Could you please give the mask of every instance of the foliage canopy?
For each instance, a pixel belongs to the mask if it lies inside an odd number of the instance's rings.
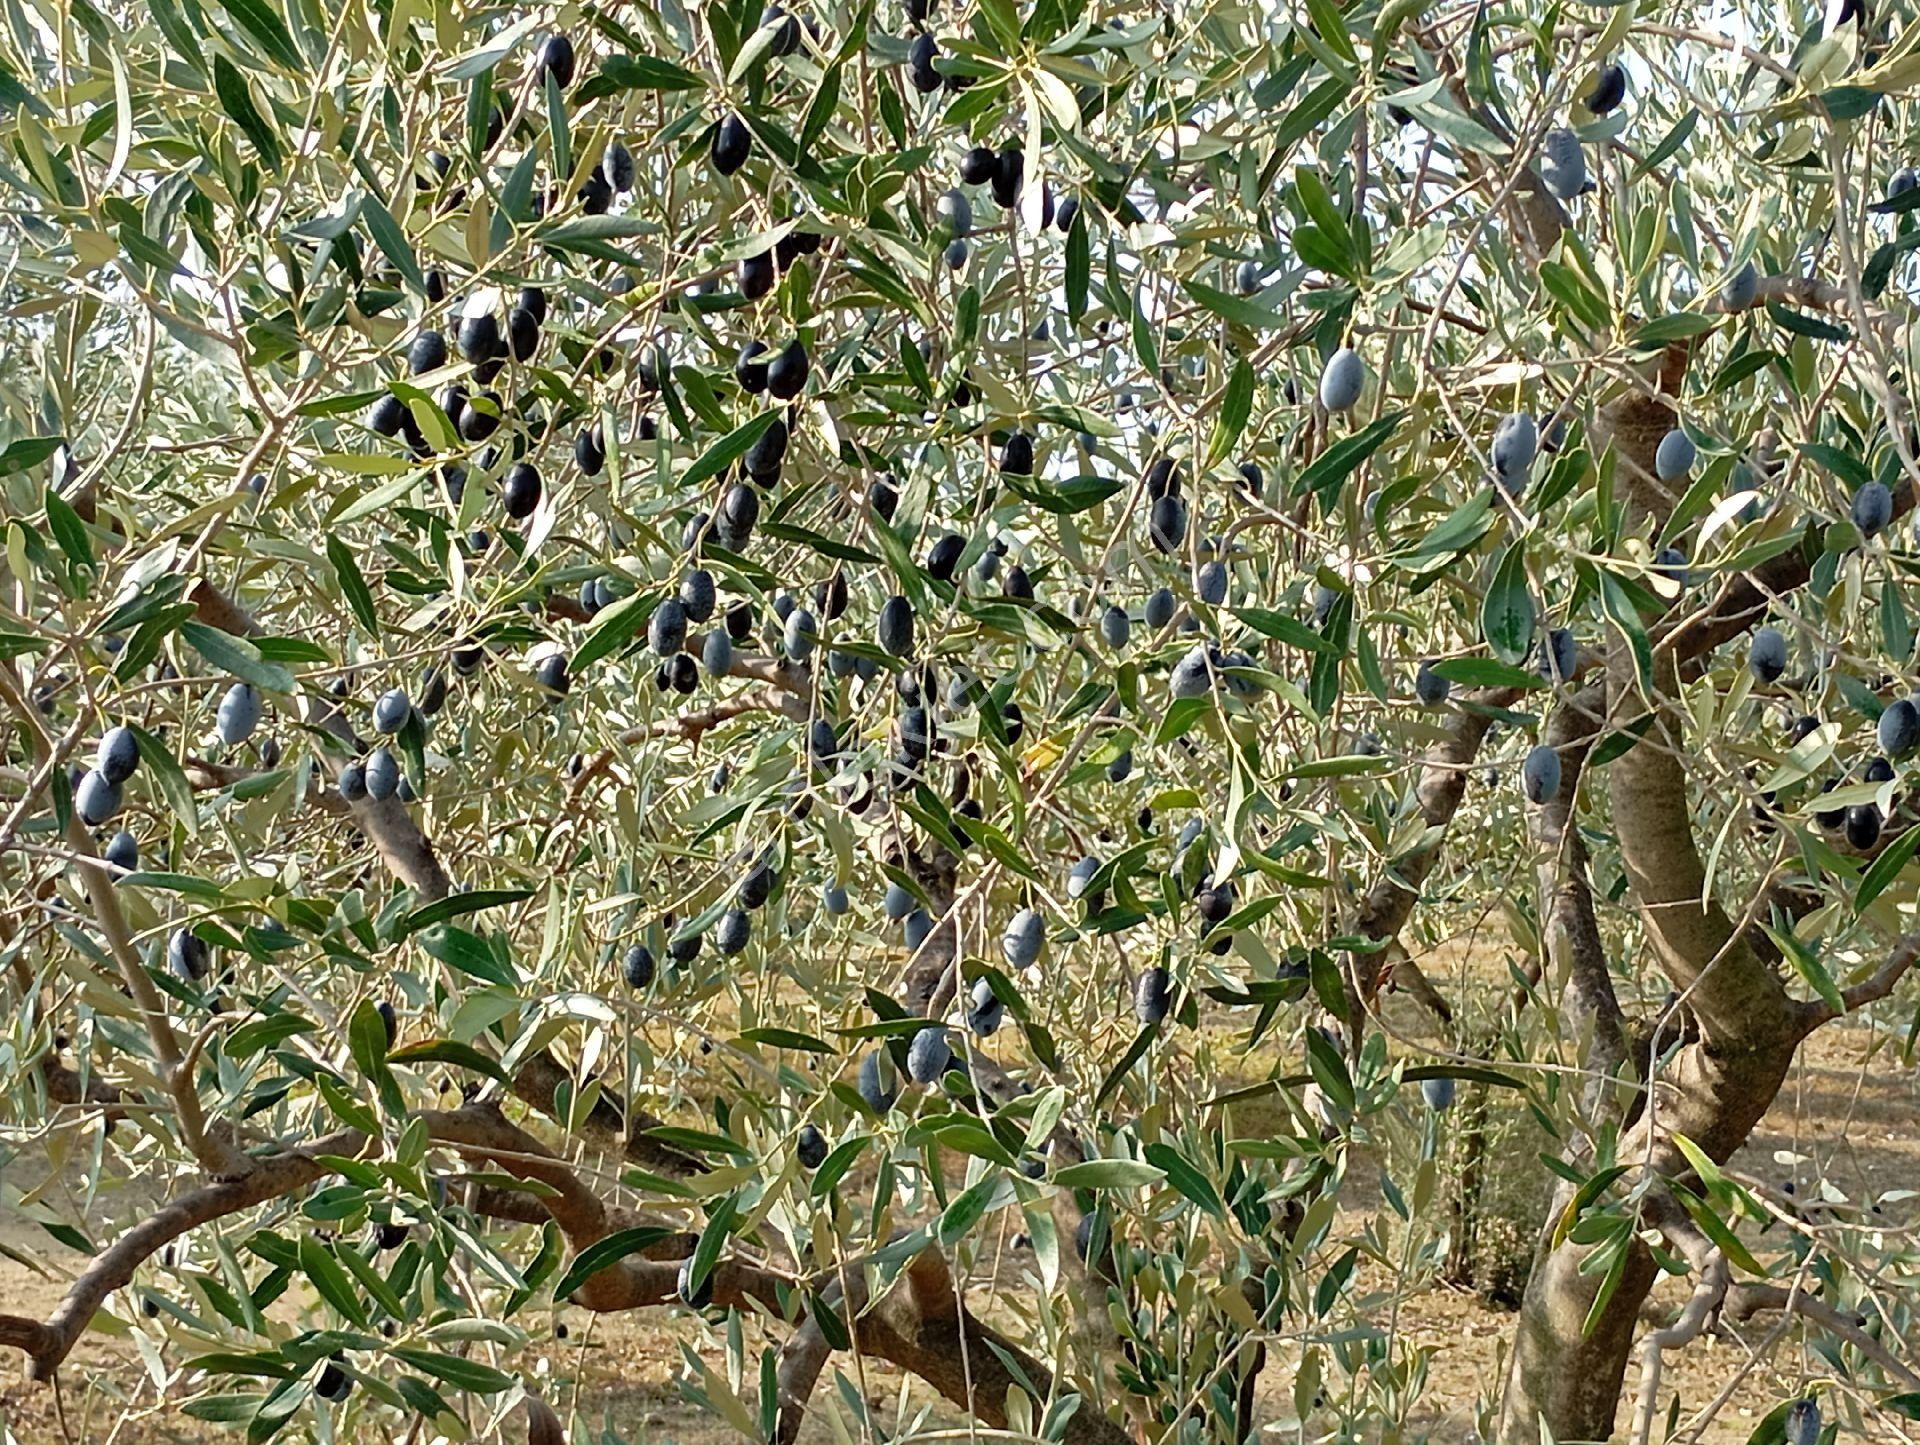
[[[1911,1231],[1842,1228],[1730,1164],[1812,1030],[1889,998],[1914,959],[1913,664],[1912,171],[1902,166],[1920,30],[1896,9],[1827,16],[1641,6],[971,4],[476,5],[460,0],[7,0],[0,49],[6,156],[0,814],[7,1205],[89,1259],[51,1320],[0,1315],[0,1335],[47,1378],[87,1327],[141,1334],[181,1409],[265,1437],[560,1430],[520,1360],[540,1309],[674,1307],[709,1321],[684,1387],[743,1434],[791,1441],[809,1406],[874,1435],[845,1352],[891,1361],[995,1428],[1079,1444],[1240,1438],[1289,1408],[1254,1392],[1270,1353],[1288,1360],[1292,1407],[1364,1436],[1408,1426],[1428,1361],[1396,1331],[1397,1303],[1437,1277],[1469,1281],[1489,1132],[1544,1163],[1521,1230],[1541,1234],[1489,1436],[1605,1438],[1637,1359],[1636,1437],[1654,1428],[1663,1359],[1715,1320],[1784,1313],[1819,1346],[1826,1408],[1855,1425],[1918,1415]],[[1458,938],[1508,961],[1450,1000],[1421,967]],[[1694,1305],[1645,1335],[1637,1311],[1660,1273],[1689,1276]],[[1810,1445],[1821,1416],[1783,1403],[1762,1430]],[[84,1224],[45,1203],[47,1171],[77,1177]],[[1029,1280],[974,1317],[968,1281]]]

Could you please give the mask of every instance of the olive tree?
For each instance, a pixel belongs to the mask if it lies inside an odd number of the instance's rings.
[[[6,201],[0,799],[7,1201],[85,1257],[48,1318],[0,1313],[0,1338],[49,1382],[89,1327],[140,1332],[171,1402],[248,1435],[562,1434],[524,1361],[539,1307],[702,1316],[686,1386],[740,1431],[786,1443],[868,1364],[898,1367],[989,1428],[1076,1445],[1242,1438],[1297,1409],[1363,1437],[1408,1427],[1425,1365],[1391,1322],[1470,1230],[1490,1108],[1524,1122],[1539,1234],[1508,1341],[1486,1353],[1485,1431],[1513,1443],[1672,1429],[1662,1363],[1709,1330],[1766,1322],[1757,1355],[1804,1338],[1827,1378],[1766,1418],[1774,1439],[1920,1415],[1911,1226],[1838,1232],[1731,1164],[1815,1029],[1891,1026],[1914,957],[1912,509],[1920,452],[1907,391],[1917,183],[1902,163],[1920,35],[1893,11],[1385,4],[818,3],[478,5],[454,0],[10,0],[0,46]],[[1420,961],[1461,919],[1501,916],[1516,986],[1450,999]],[[77,1222],[21,1200],[51,1170],[97,1207]],[[1685,1307],[1645,1320],[1660,1278],[1684,1279]],[[1396,989],[1431,1016],[1412,1031],[1387,1010]]]

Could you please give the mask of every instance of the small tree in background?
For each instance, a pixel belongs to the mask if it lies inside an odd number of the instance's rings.
[[[1484,1360],[1483,1432],[1508,1442],[1666,1436],[1682,1418],[1661,1364],[1707,1331],[1755,1323],[1758,1361],[1799,1338],[1822,1372],[1761,1425],[1793,1445],[1919,1416],[1911,1200],[1855,1201],[1819,1177],[1786,1191],[1733,1162],[1816,1028],[1872,1020],[1914,961],[1912,507],[1920,450],[1907,394],[1916,177],[1904,164],[1920,33],[1895,11],[1789,14],[1382,5],[1102,10],[1073,3],[483,7],[456,0],[77,0],[15,7],[0,39],[7,209],[0,804],[7,1203],[86,1256],[50,1318],[0,1315],[0,1338],[50,1381],[91,1324],[141,1332],[170,1401],[264,1437],[638,1436],[636,1421],[567,1422],[528,1388],[529,1316],[547,1302],[704,1314],[684,1386],[742,1432],[789,1443],[811,1409],[878,1436],[850,1382],[874,1361],[914,1374],[984,1427],[1076,1445],[1240,1439],[1297,1411],[1361,1439],[1409,1429],[1429,1360],[1398,1314],[1434,1277],[1472,1278],[1482,1190],[1538,1169],[1542,1212],[1511,1338]],[[1420,962],[1495,915],[1511,967],[1450,992]],[[49,1169],[77,1179],[84,1221],[38,1202]],[[1641,1323],[1663,1274],[1685,1305]]]

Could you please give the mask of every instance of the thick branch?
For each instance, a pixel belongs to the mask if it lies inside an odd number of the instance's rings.
[[[1722,1317],[1740,1324],[1760,1313],[1775,1310],[1795,1314],[1842,1340],[1879,1366],[1892,1381],[1910,1389],[1920,1389],[1920,1373],[1889,1351],[1884,1344],[1862,1328],[1858,1319],[1794,1288],[1740,1282],[1728,1290]]]
[[[1586,1104],[1590,1121],[1598,1123],[1606,1083],[1617,1075],[1627,1058],[1623,1015],[1614,988],[1595,914],[1588,874],[1588,857],[1575,814],[1581,774],[1600,724],[1605,686],[1589,684],[1567,700],[1552,716],[1543,739],[1560,757],[1563,778],[1558,793],[1541,808],[1535,822],[1536,840],[1543,853],[1538,866],[1545,954],[1557,977],[1566,980],[1569,1017],[1591,1037],[1587,1065],[1594,1073]]]
[[[633,1132],[628,1133],[628,1117],[611,1092],[604,1089],[581,1127],[581,1132],[596,1135],[604,1145],[619,1150],[630,1163],[654,1171],[687,1178],[704,1171],[697,1157],[646,1136],[646,1130],[661,1127],[663,1121],[643,1111],[631,1111]],[[548,1050],[543,1050],[524,1061],[513,1077],[512,1092],[517,1098],[550,1117],[559,1117],[555,1093],[572,1078]]]
[[[1841,991],[1842,1009],[1836,1010],[1824,999],[1810,999],[1799,1005],[1801,1037],[1844,1013],[1850,1013],[1889,996],[1900,981],[1920,959],[1920,934],[1907,934],[1899,940],[1881,965],[1865,979]]]
[[[138,1266],[170,1241],[202,1225],[305,1187],[329,1172],[316,1155],[353,1156],[364,1146],[364,1137],[356,1131],[345,1131],[314,1141],[306,1151],[284,1153],[253,1161],[254,1167],[245,1177],[204,1186],[181,1196],[137,1223],[91,1262],[44,1324],[12,1316],[0,1316],[0,1341],[26,1350],[32,1379],[48,1381],[109,1295],[130,1283]]]
[[[1494,720],[1493,710],[1509,708],[1523,695],[1516,689],[1488,689],[1463,697],[1444,738],[1426,753],[1414,796],[1428,831],[1417,845],[1392,863],[1372,886],[1359,908],[1358,930],[1373,939],[1385,941],[1396,937],[1409,917],[1424,882],[1438,862],[1443,850],[1445,831],[1463,800],[1474,760]],[[1377,977],[1377,964],[1355,964]]]
[[[1680,1348],[1696,1339],[1705,1329],[1711,1316],[1726,1296],[1729,1282],[1729,1269],[1723,1254],[1716,1248],[1707,1262],[1701,1278],[1680,1316],[1669,1326],[1649,1332],[1641,1344],[1641,1378],[1631,1439],[1634,1445],[1648,1445],[1653,1424],[1665,1351]]]
[[[197,758],[187,758],[181,766],[191,787],[197,791],[211,791],[231,787],[259,775],[259,770]],[[350,812],[349,806],[336,790],[329,788],[309,789],[306,803],[330,815],[343,816]]]

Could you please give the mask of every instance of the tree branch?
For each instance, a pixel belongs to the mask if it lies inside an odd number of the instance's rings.
[[[1858,1319],[1800,1291],[1798,1284],[1790,1288],[1764,1284],[1738,1283],[1729,1287],[1722,1316],[1739,1324],[1762,1312],[1776,1310],[1797,1315],[1847,1343],[1877,1365],[1893,1380],[1909,1389],[1920,1389],[1920,1375],[1863,1328]]]
[[[1641,1378],[1631,1439],[1633,1445],[1648,1445],[1657,1405],[1664,1351],[1678,1349],[1695,1340],[1705,1329],[1711,1316],[1725,1298],[1729,1284],[1729,1268],[1723,1254],[1717,1248],[1712,1251],[1700,1279],[1680,1316],[1669,1326],[1649,1332],[1641,1344]]]
[[[1874,972],[1862,981],[1840,991],[1842,1007],[1836,1010],[1828,1001],[1818,998],[1807,1000],[1798,1005],[1800,1038],[1824,1024],[1889,996],[1900,981],[1920,959],[1920,934],[1907,934],[1898,940],[1887,957]]]
[[[350,1130],[317,1139],[306,1149],[253,1160],[254,1167],[244,1177],[211,1184],[186,1193],[134,1225],[87,1266],[45,1323],[0,1314],[0,1343],[14,1345],[29,1354],[31,1379],[48,1381],[109,1295],[129,1284],[138,1266],[170,1241],[201,1225],[307,1186],[330,1172],[315,1155],[354,1156],[364,1147],[365,1137]]]
[[[1606,1087],[1628,1060],[1624,1023],[1598,927],[1588,875],[1588,855],[1575,815],[1579,784],[1587,756],[1598,732],[1605,703],[1605,684],[1589,684],[1568,699],[1550,718],[1543,741],[1561,758],[1562,780],[1558,793],[1540,809],[1535,821],[1536,839],[1543,853],[1538,869],[1545,953],[1557,976],[1567,982],[1570,1018],[1591,1034],[1588,1064],[1593,1072],[1584,1107],[1590,1123],[1599,1124]]]
[[[69,814],[65,830],[68,847],[77,859],[81,882],[126,989],[138,1009],[172,1103],[183,1143],[203,1169],[215,1179],[231,1179],[247,1172],[252,1162],[225,1141],[209,1134],[192,1075],[192,1060],[184,1058],[163,998],[140,959],[106,865],[97,857],[91,836],[77,814]],[[21,692],[11,667],[0,666],[0,692],[27,728],[37,760],[44,765],[53,758],[53,744]]]

